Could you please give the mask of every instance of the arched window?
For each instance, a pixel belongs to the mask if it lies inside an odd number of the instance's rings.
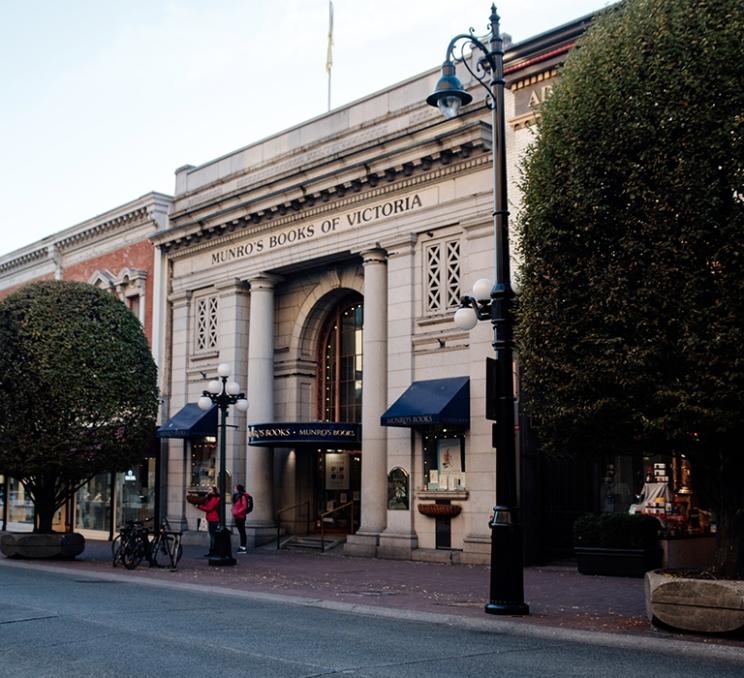
[[[361,423],[363,358],[362,349],[363,302],[357,300],[351,301],[347,300],[337,306],[328,319],[320,347],[320,407],[319,418],[326,421]]]

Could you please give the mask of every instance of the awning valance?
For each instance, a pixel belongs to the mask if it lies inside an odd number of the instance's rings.
[[[381,417],[381,425],[417,428],[422,428],[446,425],[453,426],[469,426],[470,416],[469,377],[464,377],[448,378],[413,382],[408,388]]]
[[[202,411],[196,403],[188,403],[165,423],[156,430],[156,437],[161,438],[191,438],[217,435],[217,407],[213,406],[209,411]]]
[[[252,446],[276,447],[317,446],[347,449],[359,449],[361,445],[361,425],[357,423],[312,421],[310,422],[276,422],[252,424],[248,426],[248,443]]]

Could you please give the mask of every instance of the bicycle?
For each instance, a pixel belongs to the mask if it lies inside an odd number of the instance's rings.
[[[182,533],[171,530],[167,519],[163,519],[159,529],[150,540],[150,532],[142,521],[127,521],[112,543],[113,565],[123,564],[126,569],[135,569],[143,559],[147,559],[150,567],[165,567],[158,563],[158,558],[161,554],[167,556],[171,571],[175,569],[183,554],[181,539]]]
[[[150,543],[148,537],[148,530],[142,521],[127,521],[117,537],[112,543],[113,561],[114,568],[121,563],[126,569],[134,569],[148,553],[150,549]]]
[[[162,555],[167,556],[168,561],[171,571],[175,570],[183,554],[183,549],[181,542],[182,532],[171,530],[170,525],[165,517],[161,523],[160,528],[150,543],[150,566],[162,567],[158,562],[158,557]]]

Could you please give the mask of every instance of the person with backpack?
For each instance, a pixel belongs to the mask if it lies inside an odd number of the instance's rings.
[[[210,491],[202,502],[195,507],[205,512],[208,525],[209,537],[210,537],[209,552],[205,557],[210,557],[215,555],[214,540],[219,522],[219,514],[218,510],[220,499],[220,494],[217,486],[211,486]]]
[[[232,513],[236,527],[240,537],[240,546],[238,550],[239,554],[247,553],[246,543],[247,541],[245,528],[246,518],[247,514],[253,510],[253,498],[245,491],[245,487],[241,484],[237,484],[235,493],[233,495]]]

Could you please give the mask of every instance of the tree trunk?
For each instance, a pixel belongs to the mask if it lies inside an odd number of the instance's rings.
[[[48,475],[34,477],[28,481],[27,487],[33,497],[35,509],[35,519],[34,532],[41,533],[53,533],[52,527],[55,512],[57,508],[55,486],[56,488],[56,477]]]

